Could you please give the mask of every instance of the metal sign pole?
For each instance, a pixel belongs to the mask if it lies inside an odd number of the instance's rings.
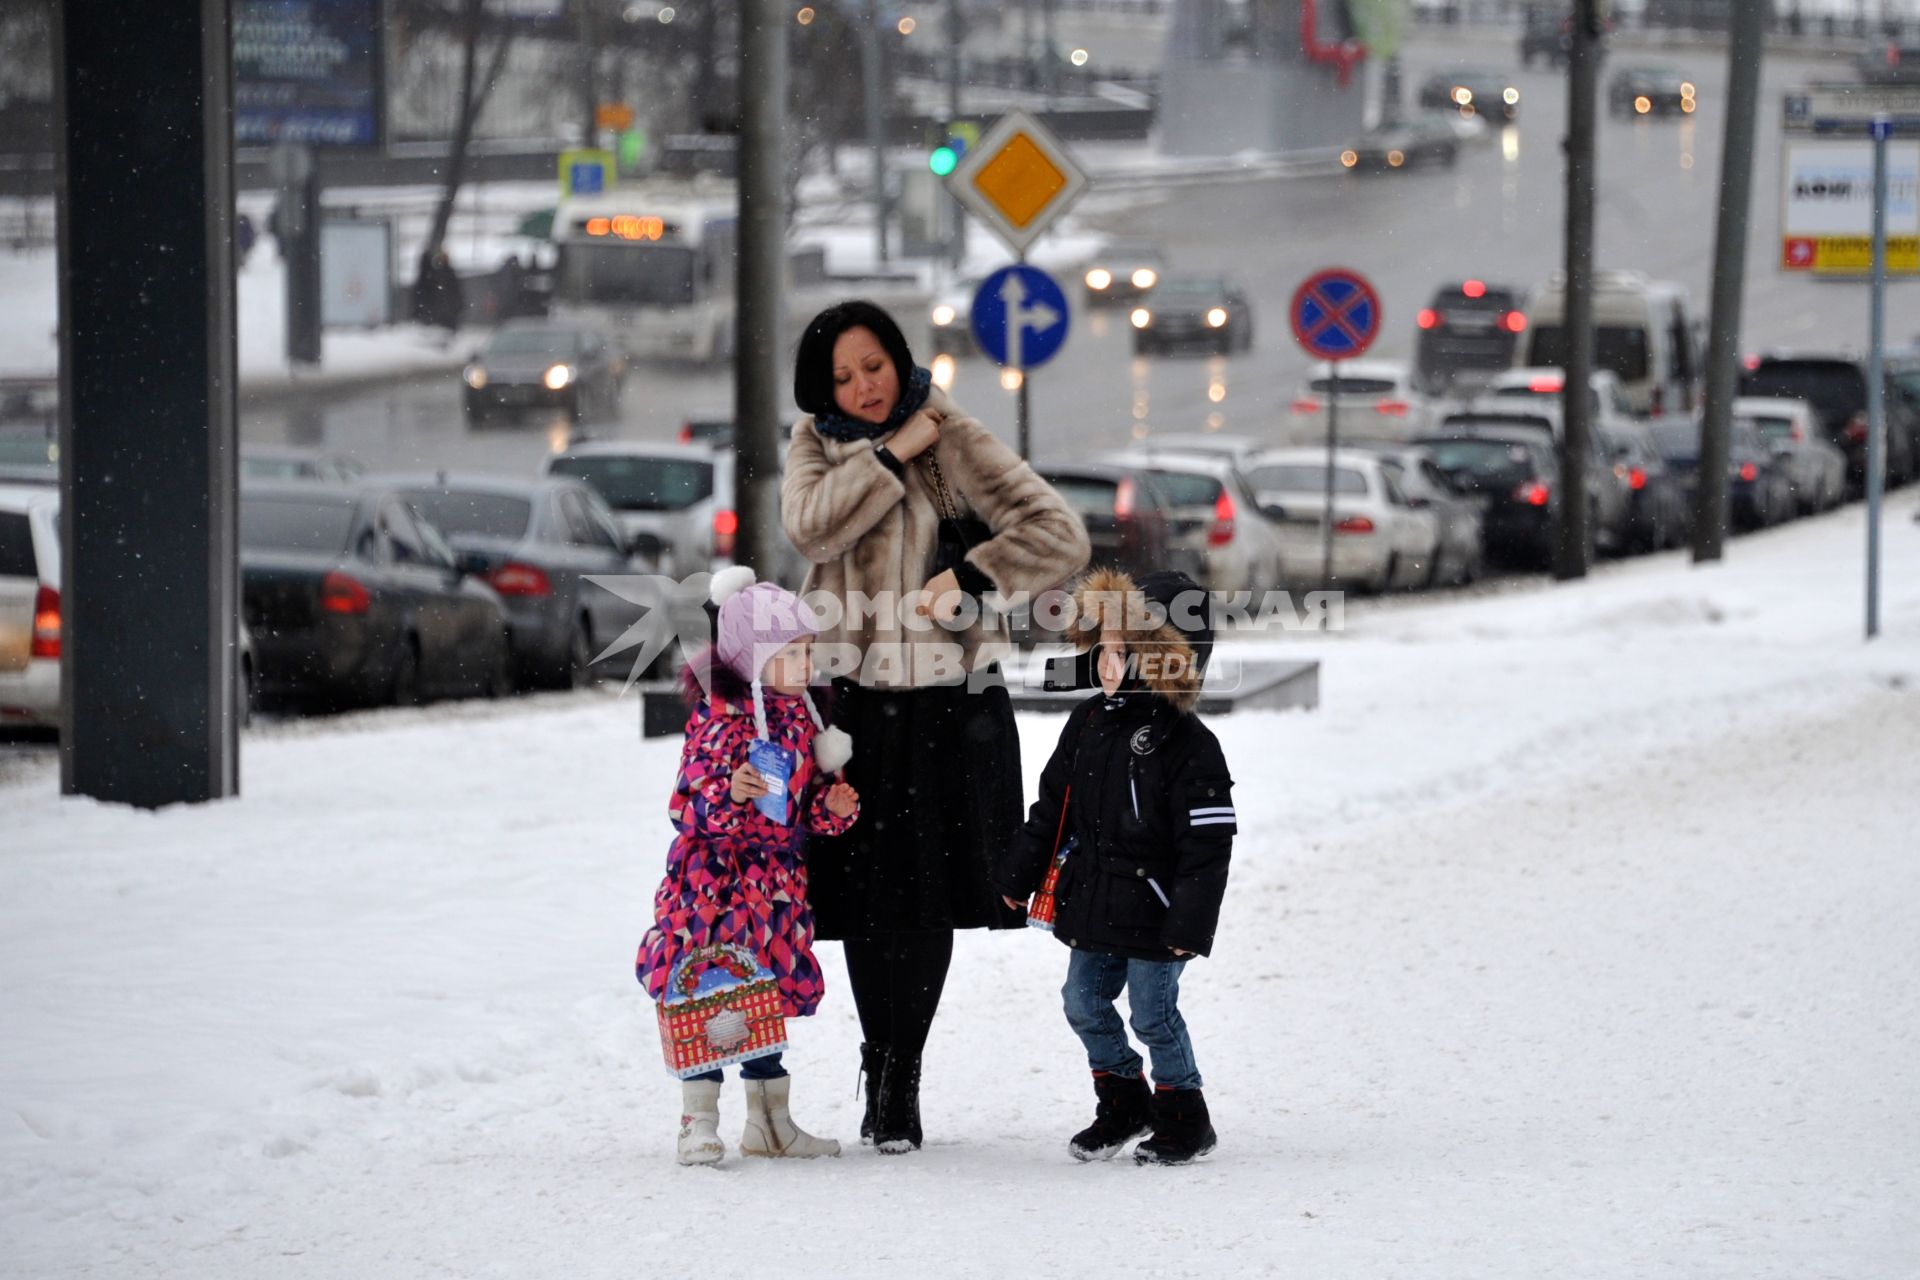
[[[1019,379],[1017,394],[1017,434],[1019,455],[1024,460],[1031,460],[1030,437],[1030,401],[1024,348],[1025,296],[1022,290],[1017,301],[1007,308],[1007,350],[1009,366],[1014,369]],[[1026,266],[1025,254],[1021,253],[1017,259],[1017,265]]]
[[[1892,130],[1890,117],[1881,114],[1872,121],[1874,193],[1872,232],[1872,270],[1868,375],[1869,444],[1866,482],[1868,515],[1867,532],[1866,639],[1875,639],[1879,630],[1879,575],[1881,508],[1885,461],[1884,342],[1886,267],[1887,143]]]
[[[1322,568],[1322,588],[1331,590],[1333,584],[1332,553],[1334,530],[1333,510],[1334,504],[1334,457],[1337,439],[1337,423],[1340,386],[1337,361],[1330,361],[1328,420],[1322,525],[1323,561]]]

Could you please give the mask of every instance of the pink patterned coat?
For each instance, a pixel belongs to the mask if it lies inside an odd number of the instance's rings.
[[[817,730],[801,698],[763,690],[770,739],[795,753],[795,772],[789,783],[791,825],[782,826],[765,816],[754,803],[734,803],[730,793],[732,773],[745,761],[757,733],[750,694],[716,684],[713,695],[695,704],[688,721],[681,765],[669,809],[679,834],[669,849],[665,876],[655,896],[655,924],[639,945],[635,974],[655,1001],[664,996],[673,964],[686,949],[717,943],[748,944],[776,977],[788,1017],[814,1014],[824,993],[824,978],[812,952],[815,919],[807,900],[806,834],[841,835],[858,817],[838,818],[825,806],[826,791],[836,779],[817,770],[811,751]]]

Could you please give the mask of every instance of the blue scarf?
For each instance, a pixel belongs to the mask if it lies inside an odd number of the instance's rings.
[[[925,406],[930,396],[932,386],[930,370],[916,365],[912,369],[901,397],[886,420],[880,423],[873,423],[832,412],[817,415],[814,422],[815,429],[826,438],[842,442],[876,438],[894,431]]]

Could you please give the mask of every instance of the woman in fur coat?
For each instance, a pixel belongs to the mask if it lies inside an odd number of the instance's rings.
[[[844,608],[819,637],[825,667],[836,675],[836,719],[861,745],[846,774],[862,798],[863,821],[845,835],[817,842],[811,855],[812,892],[820,937],[842,940],[862,1031],[867,1103],[860,1136],[887,1151],[916,1150],[923,1140],[918,1103],[921,1056],[947,975],[955,929],[1019,927],[1021,916],[1004,908],[988,877],[1022,819],[1022,777],[1012,705],[995,665],[1010,646],[1005,619],[981,615],[987,593],[1037,595],[1064,582],[1087,564],[1090,549],[1082,519],[1018,455],[962,410],[915,364],[897,324],[877,305],[855,301],[831,307],[811,321],[797,351],[794,396],[805,416],[794,428],[781,496],[785,532],[811,565],[804,592],[830,594]],[[935,569],[943,514],[976,520],[974,543],[955,564]]]

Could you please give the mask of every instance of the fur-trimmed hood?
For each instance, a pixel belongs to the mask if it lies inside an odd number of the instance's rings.
[[[1132,666],[1126,687],[1139,688],[1165,699],[1180,713],[1190,712],[1198,703],[1213,641],[1211,601],[1208,593],[1184,573],[1156,571],[1138,582],[1119,569],[1101,568],[1085,577],[1074,590],[1073,642],[1081,657],[1080,674],[1084,687],[1100,687],[1091,654],[1103,633],[1117,631],[1126,639]]]

